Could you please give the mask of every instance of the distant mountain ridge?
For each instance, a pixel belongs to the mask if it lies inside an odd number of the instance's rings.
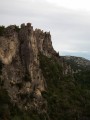
[[[79,69],[82,70],[86,70],[84,69],[88,70],[89,69],[90,71],[90,60],[85,59],[85,58],[73,56],[62,56],[67,63],[71,65],[71,67],[75,70]]]

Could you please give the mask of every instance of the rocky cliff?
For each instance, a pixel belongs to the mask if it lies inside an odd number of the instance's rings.
[[[42,70],[40,69],[39,56],[40,53],[44,54],[44,55],[49,57],[54,54],[56,54],[52,46],[52,44],[50,32],[43,32],[42,30],[38,29],[33,30],[33,28],[30,23],[27,23],[27,25],[23,24],[22,23],[20,28],[14,25],[9,26],[6,28],[5,28],[2,36],[0,36],[0,60],[3,66],[2,69],[2,73],[1,77],[4,84],[3,87],[5,87],[7,90],[11,99],[14,103],[14,104],[18,104],[19,107],[27,109],[32,109],[33,107],[37,109],[39,109],[42,104],[44,104],[44,101],[42,97],[42,92],[46,91],[47,85],[42,73]],[[28,100],[28,103],[26,97],[30,97],[31,96],[33,100],[32,101]]]

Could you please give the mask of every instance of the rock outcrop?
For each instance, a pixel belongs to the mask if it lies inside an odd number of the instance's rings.
[[[40,68],[39,61],[39,54],[41,53],[49,57],[54,54],[56,54],[56,53],[53,48],[52,45],[50,32],[43,32],[42,30],[38,29],[33,30],[33,28],[31,25],[31,23],[27,23],[27,25],[23,24],[21,24],[21,28],[16,27],[18,26],[13,25],[9,26],[6,28],[3,36],[0,36],[0,61],[1,61],[3,65],[2,72],[2,79],[4,82],[4,86],[7,90],[9,94],[9,95],[14,103],[14,104],[18,104],[18,106],[27,110],[28,109],[33,109],[31,108],[39,109],[45,102],[45,101],[42,97],[42,92],[44,92],[45,91],[47,86],[41,70]],[[28,98],[28,103],[26,98],[27,96]],[[31,98],[32,96],[32,100],[30,98]]]

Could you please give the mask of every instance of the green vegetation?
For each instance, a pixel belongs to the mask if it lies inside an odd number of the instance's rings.
[[[4,36],[6,33],[6,29],[8,29],[4,27],[6,26],[0,26],[0,36]],[[19,27],[15,25],[15,29],[14,29],[17,33],[21,30],[20,29]]]
[[[9,97],[7,96],[7,92],[3,89],[0,89],[0,120],[9,119],[9,113],[10,115],[9,106],[9,102],[10,104]]]
[[[19,26],[16,26],[15,24],[15,31],[18,33],[20,30]]]
[[[78,83],[82,85],[83,88],[88,89],[90,90],[90,70],[84,70],[82,71],[81,71],[77,73],[74,74],[75,79]]]
[[[0,26],[0,36],[3,36],[5,31],[5,27],[4,26]]]
[[[60,63],[54,58],[47,58],[46,56],[40,55],[40,66],[43,72],[44,77],[46,78],[47,86],[47,93],[45,93],[44,92],[43,97],[47,99],[48,103],[48,113],[51,119],[52,120],[81,120],[90,119],[90,87],[85,84],[84,83],[84,88],[82,82],[83,76],[79,75],[79,78],[75,76],[75,78],[74,78],[70,75],[66,75],[66,76],[62,74],[63,70]],[[90,76],[88,76],[88,80],[90,80]],[[86,77],[85,78],[86,80]]]

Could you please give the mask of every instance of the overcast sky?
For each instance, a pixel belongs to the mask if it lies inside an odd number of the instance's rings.
[[[84,57],[88,59],[90,59],[90,0],[0,0],[0,25],[4,25],[6,26],[11,24],[15,24],[19,25],[22,23],[24,23],[31,22],[34,28],[39,28],[44,30],[45,31],[50,31],[52,36],[52,42],[55,50],[58,51],[60,55],[72,55]]]

